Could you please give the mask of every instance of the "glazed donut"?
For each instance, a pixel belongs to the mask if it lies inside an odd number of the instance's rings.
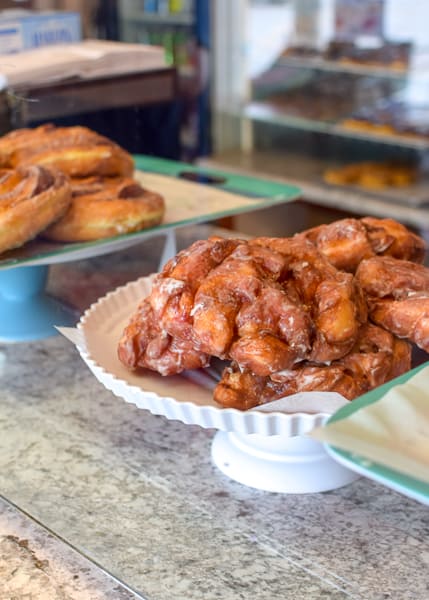
[[[162,271],[154,277],[151,291],[132,318],[119,343],[118,352],[120,360],[129,368],[144,367],[166,375],[177,374],[187,369],[204,367],[213,356],[230,362],[214,392],[214,399],[220,406],[247,409],[297,392],[318,391],[334,391],[350,400],[408,371],[411,366],[411,341],[429,352],[429,269],[418,263],[423,259],[425,245],[422,239],[391,219],[347,219],[288,238],[261,237],[250,240],[214,238],[198,241],[169,261]]]
[[[195,294],[205,277],[237,247],[240,241],[229,239],[224,239],[214,236],[206,240],[199,240],[167,262],[162,271],[154,280],[149,300],[157,320],[168,335],[193,340],[196,348],[199,342],[195,338],[193,327],[193,313]]]
[[[165,210],[164,200],[159,194],[142,188],[139,183],[130,178],[111,178],[94,177],[81,180],[71,180],[72,200],[69,208],[62,218],[58,220],[43,232],[44,237],[53,241],[68,242],[83,242],[116,236],[149,228],[158,224],[162,221]]]
[[[86,177],[91,175],[110,176],[131,176],[134,169],[133,159],[129,153],[109,139],[85,127],[80,126],[66,127],[57,127],[52,124],[45,124],[33,129],[25,128],[13,131],[0,138],[0,153],[3,163],[12,168],[20,165],[37,164],[55,167],[72,177]]]
[[[371,217],[365,217],[360,220],[367,230],[367,234],[374,252],[377,255],[390,256],[398,259],[405,260],[417,263],[423,263],[427,249],[425,241],[419,236],[412,232],[400,223],[392,219],[379,219]]]
[[[375,255],[368,237],[366,229],[359,219],[347,218],[328,224],[318,226],[298,234],[294,237],[308,239],[336,268],[350,272],[354,272],[361,261]]]
[[[19,247],[36,236],[44,229],[63,215],[70,205],[71,199],[71,188],[68,178],[61,172],[40,166],[29,166],[16,169],[0,171],[0,252]]]
[[[237,246],[238,241],[214,237],[196,242],[190,247],[180,252],[165,265],[161,273],[156,276],[152,284],[152,291],[148,298],[143,300],[124,331],[118,346],[118,357],[129,368],[143,367],[154,370],[164,375],[178,373],[184,370],[209,365],[209,355],[201,350],[199,342],[195,337],[192,326],[192,313],[195,291],[210,271],[224,259]]]
[[[325,391],[336,392],[351,400],[363,392],[362,382],[357,381],[352,375],[346,372],[340,365],[334,364],[327,366],[303,364],[295,369],[284,371],[282,378],[275,379],[269,376],[263,377],[257,375],[251,371],[243,371],[233,362],[230,367],[225,368],[220,381],[215,388],[213,396],[215,401],[224,408],[235,408],[239,410],[247,410],[255,407],[299,392],[310,391]]]

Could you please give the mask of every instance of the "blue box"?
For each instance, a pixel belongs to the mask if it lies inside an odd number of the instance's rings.
[[[80,14],[75,12],[63,12],[57,11],[37,13],[33,12],[17,13],[6,11],[0,14],[0,54],[9,54],[43,46],[76,42],[82,39]]]

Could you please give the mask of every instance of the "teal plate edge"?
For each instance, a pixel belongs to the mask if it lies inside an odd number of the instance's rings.
[[[275,182],[268,179],[263,179],[235,173],[230,171],[226,172],[216,169],[200,167],[186,163],[155,157],[140,155],[134,155],[135,166],[137,170],[146,171],[174,177],[179,177],[181,173],[185,171],[197,174],[206,174],[225,179],[224,183],[212,185],[210,186],[234,193],[239,193],[252,197],[284,199],[296,199],[301,193],[299,188],[293,185]]]
[[[328,444],[324,444],[325,448],[333,458],[345,466],[358,473],[385,485],[390,488],[429,506],[429,484],[382,465],[366,458]],[[336,422],[349,416],[359,410],[376,402],[393,387],[404,383],[425,367],[429,366],[429,361],[363,395],[344,406],[328,419],[327,424]]]

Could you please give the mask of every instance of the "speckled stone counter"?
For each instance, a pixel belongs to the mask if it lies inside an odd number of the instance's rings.
[[[21,513],[4,500],[0,500],[0,599],[5,600],[83,600],[130,600],[140,597],[125,588],[102,570],[48,532],[27,516]]]
[[[211,464],[210,449],[214,431],[167,420],[136,408],[115,397],[94,378],[71,343],[59,336],[34,343],[0,345],[0,494],[65,541],[55,543],[78,550],[77,558],[96,571],[98,565],[147,600],[256,600],[293,599],[426,600],[429,596],[429,511],[423,506],[364,478],[344,488],[323,494],[283,495],[250,489],[228,479]],[[160,249],[157,239],[115,254],[51,268],[50,289],[83,309],[100,295],[126,281],[148,273],[156,267]],[[202,226],[182,230],[179,236],[180,247],[209,234],[210,228]],[[34,573],[14,596],[0,589],[0,598],[26,598]],[[4,552],[16,544],[6,535],[20,536],[9,532],[2,536]],[[93,598],[82,588],[81,596],[64,593],[57,598]],[[102,571],[97,579],[91,579],[91,589],[102,588]],[[116,596],[105,594],[100,597],[122,599],[120,586]],[[40,544],[48,552],[48,542]]]

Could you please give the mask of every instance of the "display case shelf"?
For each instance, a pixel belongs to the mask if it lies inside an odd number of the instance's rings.
[[[124,20],[128,21],[134,24],[164,26],[185,26],[190,27],[194,25],[195,19],[192,13],[178,13],[164,14],[144,12],[136,12],[131,14],[127,13],[124,16]]]
[[[420,151],[429,149],[429,139],[410,135],[381,134],[369,131],[361,131],[357,129],[348,128],[344,126],[339,122],[325,121],[313,119],[302,116],[292,115],[274,105],[268,100],[250,102],[243,107],[242,115],[247,119],[291,127],[308,131],[325,133],[327,134],[385,144],[418,150]]]
[[[414,73],[407,68],[396,68],[380,65],[374,65],[361,63],[345,62],[338,60],[330,60],[320,56],[309,57],[287,56],[280,56],[275,66],[280,66],[298,68],[318,70],[339,73],[344,73],[361,76],[367,76],[380,78],[405,79]],[[429,76],[429,72],[425,74]]]
[[[322,175],[323,170],[333,166],[331,162],[300,153],[289,151],[280,152],[256,150],[248,154],[232,151],[200,161],[202,167],[229,170],[237,173],[269,176],[272,181],[289,183],[300,187],[303,199],[309,203],[342,211],[359,216],[366,215],[383,218],[390,217],[419,230],[422,234],[429,229],[429,184],[427,180],[415,185],[402,188],[378,190],[363,189],[357,186],[341,186],[324,183]]]

